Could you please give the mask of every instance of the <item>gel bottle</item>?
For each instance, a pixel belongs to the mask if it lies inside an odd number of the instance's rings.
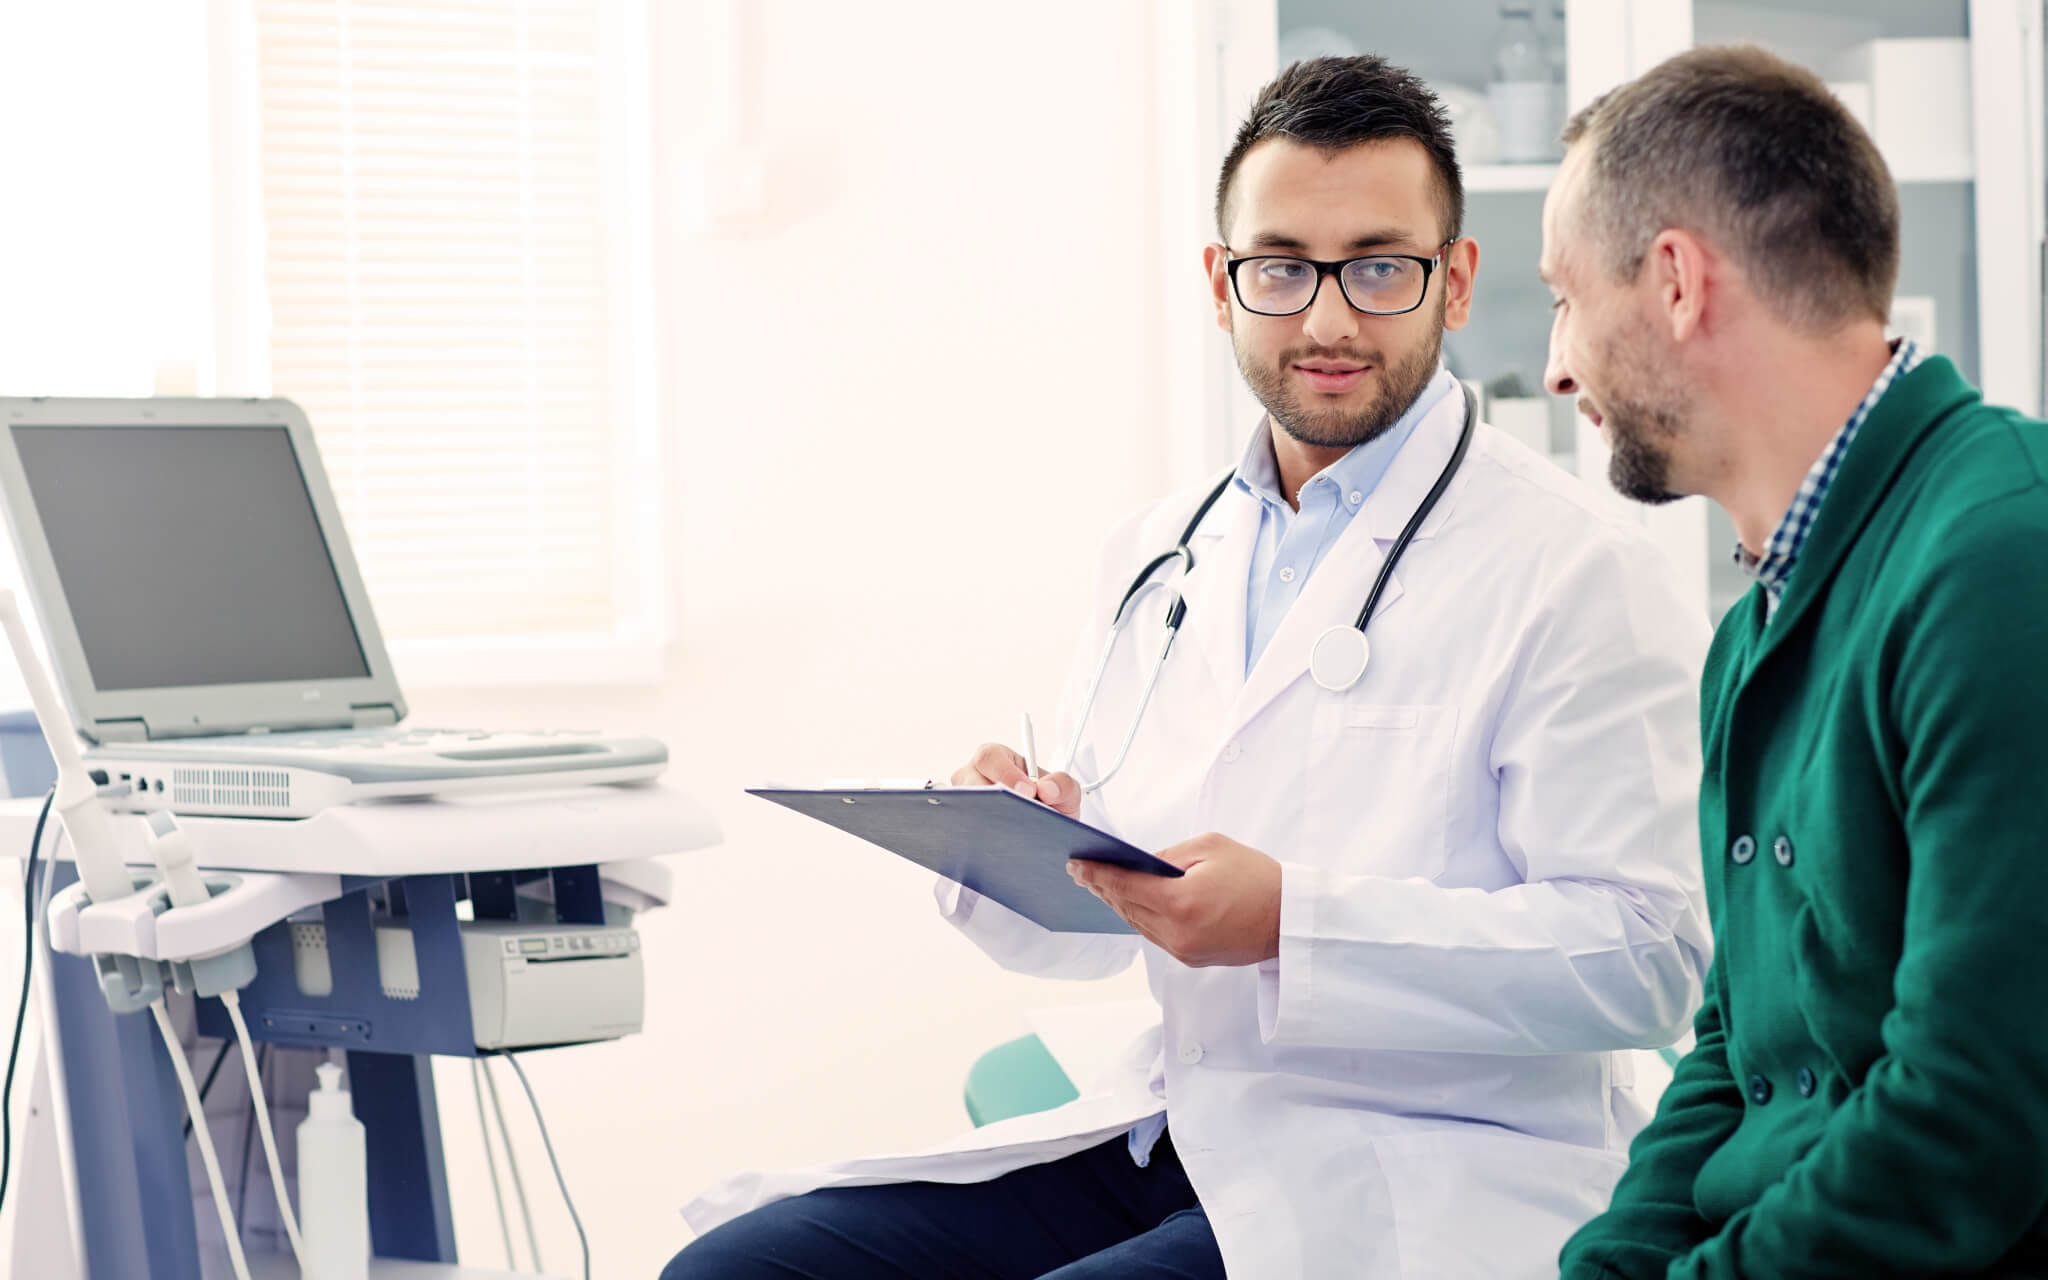
[[[365,1129],[353,1114],[351,1094],[340,1087],[341,1066],[327,1061],[316,1068],[320,1086],[308,1096],[308,1116],[297,1128],[297,1157],[299,1216],[305,1251],[303,1280],[367,1280],[370,1252],[366,1176]]]

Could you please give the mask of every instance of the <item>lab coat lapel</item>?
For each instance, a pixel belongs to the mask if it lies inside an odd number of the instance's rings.
[[[1462,426],[1465,403],[1461,392],[1445,396],[1424,418],[1337,542],[1333,545],[1277,629],[1244,684],[1230,717],[1232,733],[1243,727],[1285,689],[1306,676],[1314,643],[1329,628],[1353,625],[1387,553],[1448,462]],[[1418,531],[1416,543],[1431,537],[1447,514],[1458,486],[1454,484]],[[1384,616],[1404,595],[1398,567],[1381,596],[1374,618]]]
[[[1199,652],[1220,694],[1219,705],[1229,705],[1244,685],[1248,574],[1259,525],[1259,502],[1233,484],[1212,508],[1189,543],[1196,564],[1179,584],[1188,608],[1176,646]]]

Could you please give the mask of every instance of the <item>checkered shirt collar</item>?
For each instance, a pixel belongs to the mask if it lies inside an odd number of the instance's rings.
[[[1922,361],[1922,353],[1910,338],[1895,341],[1892,358],[1808,473],[1760,557],[1751,555],[1738,541],[1734,553],[1736,565],[1768,589],[1773,610],[1792,573],[1822,503],[1857,432],[1881,397],[1897,379],[1912,371]]]

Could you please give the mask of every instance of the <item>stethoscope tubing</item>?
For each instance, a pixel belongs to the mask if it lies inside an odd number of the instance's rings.
[[[1317,682],[1337,693],[1348,689],[1362,676],[1367,658],[1366,631],[1402,556],[1461,468],[1476,430],[1478,402],[1470,388],[1461,386],[1466,404],[1462,428],[1451,457],[1390,548],[1355,621],[1349,628],[1333,627],[1330,632],[1352,631],[1357,634],[1355,662],[1345,676],[1328,682],[1318,671]],[[1091,714],[1118,637],[1131,612],[1131,606],[1148,590],[1164,588],[1165,583],[1151,580],[1161,567],[1177,560],[1182,564],[1183,581],[1196,562],[1189,542],[1214,505],[1229,488],[1238,473],[1233,468],[1208,493],[1183,530],[1174,547],[1147,562],[1121,598],[1087,690],[1066,756],[1066,770],[1073,773]],[[1164,641],[1141,694],[1131,725],[1110,768],[1092,782],[1075,777],[1085,794],[1095,792],[1108,782],[1125,764],[1186,613],[1185,597],[1177,592],[1167,612]]]

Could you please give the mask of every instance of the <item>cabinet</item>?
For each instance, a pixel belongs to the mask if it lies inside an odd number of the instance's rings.
[[[1991,400],[2040,414],[2044,376],[2043,298],[2043,0],[1799,0],[1746,4],[1696,0],[1537,0],[1534,22],[1562,47],[1565,106],[1574,111],[1611,87],[1694,44],[1758,43],[1819,72],[1874,131],[1900,188],[1902,261],[1893,326],[1948,356]],[[1185,235],[1207,230],[1208,189],[1250,98],[1288,53],[1353,50],[1381,54],[1437,85],[1457,87],[1483,100],[1501,20],[1500,0],[1437,0],[1423,7],[1383,0],[1190,0],[1162,18],[1161,107],[1164,217],[1170,225],[1161,250],[1175,256],[1161,276],[1176,293],[1187,277]],[[1446,358],[1460,376],[1496,389],[1539,395],[1549,329],[1549,294],[1537,278],[1542,200],[1556,169],[1551,164],[1466,163],[1467,230],[1482,248],[1472,324],[1446,340]],[[1171,305],[1166,351],[1173,419],[1201,426],[1175,432],[1174,478],[1189,479],[1232,462],[1258,409],[1240,385],[1224,338],[1203,313],[1185,322]],[[1688,593],[1716,618],[1748,585],[1729,560],[1733,531],[1717,507],[1691,499],[1659,509],[1632,508],[1666,550]],[[1549,405],[1549,452],[1608,493],[1604,447],[1561,399]]]

